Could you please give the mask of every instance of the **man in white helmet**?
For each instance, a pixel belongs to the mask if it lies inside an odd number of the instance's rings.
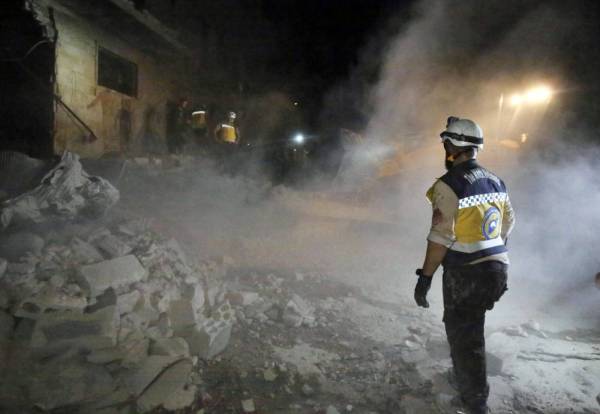
[[[446,174],[437,180],[426,194],[433,207],[432,221],[424,264],[416,272],[419,277],[414,294],[418,306],[429,307],[426,297],[433,275],[439,266],[443,265],[444,322],[451,353],[454,377],[463,405],[473,414],[487,413],[487,399],[489,392],[486,373],[484,332],[485,312],[491,309],[507,289],[507,276],[508,260],[506,240],[514,224],[514,213],[503,181],[491,172],[481,167],[476,160],[477,154],[483,147],[483,134],[481,128],[472,120],[450,117],[441,136],[445,151]]]

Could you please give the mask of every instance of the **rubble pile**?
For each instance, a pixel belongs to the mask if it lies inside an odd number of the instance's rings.
[[[191,405],[195,402],[196,386],[191,381],[192,370],[200,359],[208,360],[219,354],[228,345],[234,318],[227,300],[217,303],[205,288],[207,277],[224,273],[225,261],[205,263],[202,267],[190,265],[177,242],[160,238],[142,220],[117,223],[111,227],[76,226],[61,233],[51,233],[45,238],[27,232],[3,236],[1,252],[10,250],[9,259],[0,258],[0,354],[8,357],[7,368],[16,375],[3,376],[1,400],[46,410],[75,406],[82,412],[98,412],[102,408],[134,406],[136,412],[148,412],[160,406],[176,409]],[[4,240],[21,240],[19,249]]]
[[[59,218],[70,220],[81,214],[93,217],[100,216],[119,201],[119,191],[105,179],[97,176],[91,176],[83,170],[78,155],[67,151],[62,156],[61,161],[45,175],[38,186],[31,190],[5,201],[0,204],[0,226],[5,229],[12,224],[31,223],[39,223]]]

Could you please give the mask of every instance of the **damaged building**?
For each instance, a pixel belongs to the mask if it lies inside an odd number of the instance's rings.
[[[189,49],[178,40],[177,32],[169,28],[146,10],[136,8],[135,4],[126,0],[113,0],[93,3],[64,0],[29,0],[3,5],[2,32],[2,78],[7,80],[3,86],[0,120],[1,149],[23,152],[42,159],[67,150],[92,158],[115,154],[158,153],[166,151],[166,140],[173,128],[178,98],[185,95],[189,97],[192,69]]]

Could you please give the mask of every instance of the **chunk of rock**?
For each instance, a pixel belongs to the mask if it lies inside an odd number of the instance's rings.
[[[20,232],[0,237],[0,256],[12,262],[17,262],[22,257],[23,257],[29,253],[35,255],[39,255],[44,247],[45,243],[44,239],[37,235],[29,232]]]
[[[116,345],[119,323],[118,313],[115,306],[110,306],[93,313],[87,314],[72,312],[59,312],[45,313],[39,317],[35,326],[31,341],[31,347],[38,348],[50,346],[52,347],[71,346],[83,349],[93,349],[106,348]]]
[[[127,255],[132,252],[133,248],[129,245],[117,237],[112,234],[109,234],[98,239],[94,242],[97,248],[107,255],[108,258],[114,258],[121,257]]]
[[[58,310],[69,310],[81,312],[88,304],[87,298],[82,295],[78,295],[74,296],[69,294],[64,290],[51,285],[47,285],[38,293],[22,301],[14,310],[15,316],[36,319],[43,313],[49,310],[53,311]]]
[[[253,413],[256,411],[255,404],[253,399],[247,399],[241,401],[242,409],[244,413]]]
[[[171,301],[169,307],[169,313],[168,311],[171,326],[176,336],[188,331],[190,327],[194,326],[197,322],[196,317],[196,313],[190,299],[181,299],[179,300]]]
[[[109,288],[117,289],[140,281],[146,277],[147,273],[136,257],[132,255],[126,256],[89,265],[82,266],[79,270],[79,275],[82,283],[89,292],[91,297],[96,297]]]
[[[186,387],[178,390],[168,396],[164,401],[163,406],[165,409],[170,411],[181,410],[192,405],[194,403],[198,390],[196,385],[190,385]]]
[[[150,354],[155,355],[172,356],[189,357],[190,353],[188,344],[183,338],[179,337],[175,337],[171,338],[160,338],[153,341],[150,348]]]
[[[336,407],[332,405],[329,405],[326,410],[326,414],[340,414]]]
[[[432,412],[432,407],[431,407],[421,399],[409,395],[405,395],[400,402],[400,406],[405,414],[421,414],[425,413]]]
[[[14,328],[15,322],[12,316],[1,310],[0,311],[0,370],[4,368],[4,364],[8,351],[8,347],[13,335]]]
[[[59,360],[42,366],[31,376],[30,399],[35,405],[45,411],[95,400],[108,395],[115,389],[115,384],[111,376],[104,367],[73,359],[66,361]]]
[[[180,357],[170,356],[161,356],[156,355],[147,357],[140,366],[124,377],[124,383],[131,394],[135,396],[141,395],[156,378],[167,368],[182,359]]]
[[[8,264],[7,260],[1,257],[0,258],[0,279],[3,277],[6,272],[8,265]]]
[[[284,308],[282,317],[284,322],[288,325],[295,327],[299,327],[303,324],[310,326],[314,325],[315,320],[314,315],[314,310],[307,302],[297,295],[295,293]]]
[[[143,392],[137,401],[137,405],[141,412],[147,412],[162,405],[167,401],[172,404],[177,402],[172,400],[173,394],[183,389],[190,375],[193,365],[190,359],[181,359],[166,367],[150,384]],[[187,400],[191,405],[193,398]]]
[[[221,320],[217,321],[208,318],[202,325],[189,328],[182,335],[189,345],[190,353],[204,359],[210,359],[222,352],[227,346],[230,339],[232,326],[231,322]]]
[[[71,250],[72,259],[78,263],[87,264],[99,262],[104,260],[103,256],[100,253],[94,246],[76,237],[72,241],[70,246]]]
[[[132,312],[136,306],[140,301],[141,297],[141,293],[137,290],[132,290],[131,292],[120,295],[117,298],[117,307],[120,315]]]
[[[490,353],[486,353],[486,357],[487,373],[490,376],[497,376],[502,374],[503,360],[495,355]]]

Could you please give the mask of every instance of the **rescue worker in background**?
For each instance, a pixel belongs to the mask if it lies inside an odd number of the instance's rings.
[[[196,144],[199,146],[206,145],[208,128],[207,123],[207,112],[204,106],[192,112],[191,117],[191,124],[196,140]]]
[[[220,143],[233,144],[237,144],[239,140],[239,132],[235,125],[236,116],[235,112],[228,112],[228,122],[219,124],[215,129],[215,136],[216,140]]]
[[[439,266],[443,265],[443,280],[444,322],[452,360],[454,381],[457,386],[461,402],[470,413],[479,414],[488,412],[487,403],[489,388],[487,383],[484,332],[485,312],[491,309],[507,289],[507,270],[509,262],[507,253],[506,240],[514,225],[514,213],[503,181],[491,172],[480,166],[476,160],[477,154],[483,147],[483,136],[481,128],[472,120],[450,117],[445,130],[441,134],[445,155],[446,174],[436,181],[426,194],[434,209],[423,268],[417,270],[418,280],[414,294],[418,306],[429,307],[426,297],[434,274]]]
[[[187,140],[190,133],[191,127],[191,112],[188,107],[189,106],[189,102],[187,98],[181,98],[178,105],[176,115],[175,129],[174,146],[174,152],[178,154],[182,153]]]

